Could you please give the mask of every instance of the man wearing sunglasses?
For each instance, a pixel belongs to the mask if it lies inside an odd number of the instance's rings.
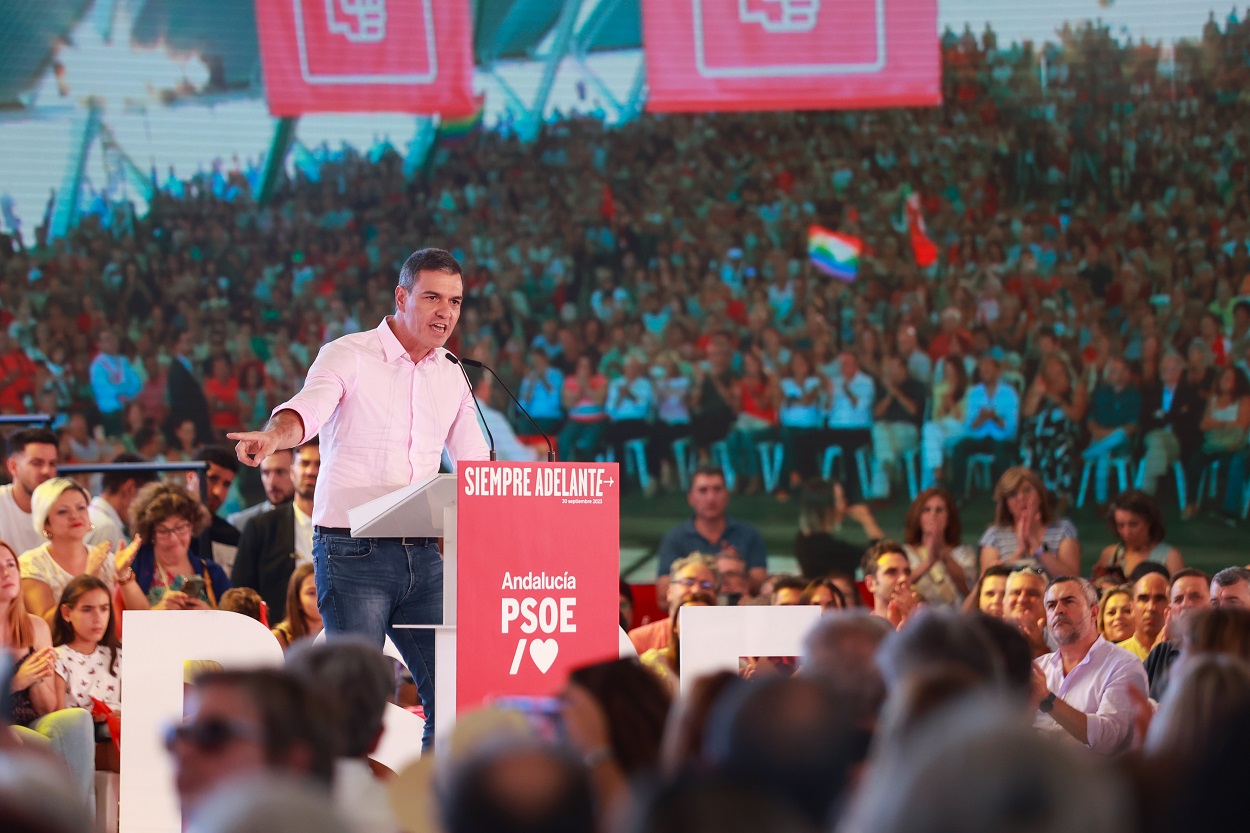
[[[164,740],[174,762],[176,786],[184,813],[194,813],[220,785],[260,772],[276,772],[331,785],[339,743],[331,719],[332,710],[314,689],[287,672],[267,669],[260,670],[211,672],[200,676],[189,696],[186,721],[168,728]]]
[[[704,592],[716,597],[719,580],[713,566],[713,559],[709,556],[696,552],[674,562],[669,574],[666,593],[665,608],[669,615],[665,618],[629,631],[628,636],[640,655],[653,648],[661,650],[669,646],[672,634],[671,621],[684,601],[695,592]]]

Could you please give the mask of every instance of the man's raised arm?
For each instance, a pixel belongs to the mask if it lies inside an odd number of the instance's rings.
[[[303,420],[297,412],[291,409],[283,409],[273,415],[262,431],[228,433],[227,438],[237,440],[236,453],[239,460],[246,465],[256,467],[265,459],[278,450],[291,448],[297,445],[304,439],[305,431]]]

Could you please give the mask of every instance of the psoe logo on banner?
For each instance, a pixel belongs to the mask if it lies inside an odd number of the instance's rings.
[[[514,626],[524,635],[519,637],[508,672],[509,676],[517,676],[527,656],[541,674],[547,674],[559,654],[559,644],[555,635],[577,633],[577,624],[573,621],[576,598],[571,596],[526,597],[504,597],[501,601],[501,631],[504,636],[510,635]],[[506,591],[526,590],[531,591],[551,590],[571,592],[576,590],[576,577],[570,574],[550,575],[546,573],[532,573],[514,576],[506,571],[502,588]]]
[[[886,65],[885,0],[689,0],[693,5],[694,48],[697,72],[707,78],[762,78],[798,76],[831,76],[880,72]]]
[[[309,85],[410,84],[431,84],[438,78],[438,61],[432,0],[290,0],[293,4],[296,40],[301,77]]]

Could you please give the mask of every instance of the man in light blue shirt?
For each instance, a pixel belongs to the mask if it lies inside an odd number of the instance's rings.
[[[951,455],[951,487],[958,493],[965,492],[968,456],[974,454],[992,454],[994,459],[991,468],[991,481],[996,482],[1001,475],[1018,457],[1019,395],[1015,388],[1001,380],[1002,349],[995,347],[988,351],[980,358],[978,368],[981,382],[969,390],[966,402],[964,437],[954,445]]]
[[[629,440],[647,437],[650,432],[652,419],[656,405],[655,389],[651,380],[646,374],[646,356],[639,351],[631,350],[626,356],[623,367],[623,375],[610,381],[604,409],[610,421],[607,427],[606,442],[613,450],[617,461],[625,464],[624,445]],[[649,470],[654,470],[659,461],[653,458],[655,450],[649,448],[647,453]]]
[[[530,351],[531,366],[521,383],[518,400],[531,415],[537,424],[548,434],[555,434],[560,430],[564,416],[561,396],[564,378],[562,373],[551,365],[551,359],[546,351],[539,349]]]
[[[113,437],[120,436],[124,430],[123,419],[125,406],[141,391],[142,383],[128,357],[118,354],[118,339],[114,332],[106,330],[100,334],[99,351],[90,364],[89,375],[91,386],[99,409],[106,434]]]
[[[829,381],[829,406],[827,428],[822,441],[825,446],[839,446],[842,450],[841,461],[848,475],[843,477],[842,483],[849,504],[859,503],[867,497],[862,490],[871,484],[861,484],[856,471],[855,454],[858,449],[871,443],[876,384],[870,376],[861,371],[856,357],[851,352],[843,352],[839,359],[839,370]]]

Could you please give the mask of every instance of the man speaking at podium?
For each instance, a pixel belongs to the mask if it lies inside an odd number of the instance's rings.
[[[319,608],[328,634],[359,633],[381,644],[388,633],[414,676],[426,715],[423,748],[432,745],[434,723],[434,631],[398,628],[394,625],[441,623],[442,613],[443,563],[435,538],[352,538],[347,513],[350,508],[438,474],[444,446],[453,462],[488,460],[489,452],[477,420],[472,394],[460,368],[447,359],[444,346],[459,318],[463,294],[462,268],[453,256],[444,250],[430,248],[413,252],[403,265],[395,292],[396,310],[373,331],[346,335],[322,347],[299,394],[276,408],[263,431],[232,433],[239,461],[255,467],[276,450],[296,447],[320,432],[321,466],[314,498],[313,561]]]

